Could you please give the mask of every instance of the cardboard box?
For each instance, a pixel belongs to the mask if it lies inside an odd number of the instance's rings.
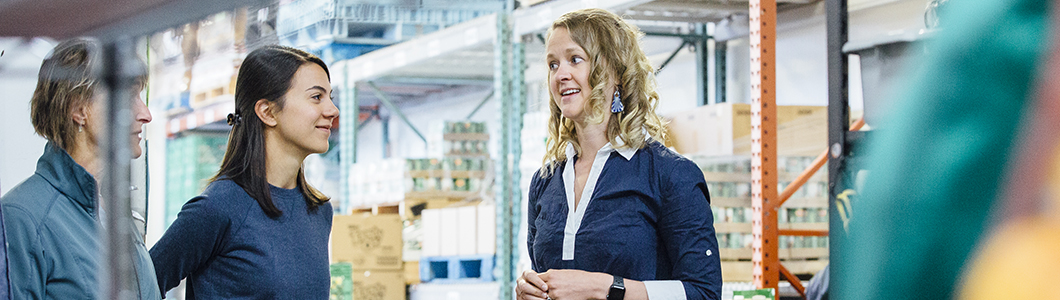
[[[404,265],[404,276],[406,284],[416,284],[420,283],[420,277],[419,262],[417,261],[415,262],[406,262]]]
[[[351,263],[353,269],[371,269],[402,270],[402,223],[399,215],[395,214],[377,215],[363,214],[355,215],[337,215],[333,217],[332,240],[332,260]]]
[[[751,151],[751,106],[746,104],[723,103],[703,106],[669,116],[671,120],[667,127],[673,146],[679,153],[686,154],[719,155],[749,155]],[[777,154],[787,156],[816,156],[827,148],[827,106],[777,106],[777,127],[778,139]]]
[[[441,252],[440,236],[441,220],[440,210],[436,209],[426,209],[421,212],[422,232],[422,239],[423,237],[421,256],[425,257],[440,256]]]
[[[457,228],[458,238],[457,243],[458,251],[458,255],[475,255],[477,252],[477,206],[466,206],[455,208],[457,211]]]
[[[404,274],[404,270],[374,270],[354,269],[352,273],[353,289],[353,300],[402,300],[406,299],[406,292]]]
[[[459,216],[456,208],[444,208],[439,210],[440,214],[439,239],[440,245],[440,256],[451,256],[460,254],[458,244],[459,240],[459,222],[458,224]]]

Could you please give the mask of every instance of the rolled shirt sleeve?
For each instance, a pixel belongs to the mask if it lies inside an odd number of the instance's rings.
[[[681,280],[687,299],[720,299],[721,289],[721,272],[717,241],[709,201],[709,195],[702,172],[693,162],[686,160],[679,160],[666,178],[661,183],[669,188],[663,190],[663,202],[659,226],[659,235],[664,245],[667,256],[673,261],[671,274],[672,279]]]

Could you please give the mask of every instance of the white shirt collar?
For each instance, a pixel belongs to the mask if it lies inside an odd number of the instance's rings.
[[[625,147],[625,141],[620,136],[616,137],[617,146],[614,146],[609,142],[602,147],[597,153],[603,153],[607,152],[616,151],[624,158],[629,161],[632,157],[638,150],[630,147]],[[577,153],[572,143],[568,142],[566,149],[566,158],[569,160],[574,159],[573,158]],[[645,129],[646,139],[650,138]]]

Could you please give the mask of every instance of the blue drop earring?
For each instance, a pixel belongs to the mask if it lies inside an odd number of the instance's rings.
[[[611,107],[611,112],[614,113],[619,113],[623,111],[624,107],[621,101],[621,95],[617,87],[614,93],[612,102]]]

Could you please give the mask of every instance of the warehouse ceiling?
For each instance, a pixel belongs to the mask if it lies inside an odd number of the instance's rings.
[[[262,5],[276,0],[237,0],[233,1],[181,0],[164,1],[160,0],[100,0],[78,1],[54,0],[0,0],[0,36],[46,36],[60,38],[89,34],[106,36],[119,32],[130,34],[142,34],[191,20],[238,5]],[[435,94],[459,87],[473,86],[481,90],[492,89],[495,57],[492,43],[483,43],[458,51],[444,53],[429,60],[396,69],[373,81],[395,102],[420,101]],[[652,1],[639,1],[631,7],[620,9],[618,13],[635,22],[646,31],[687,34],[695,24],[718,22],[731,16],[747,14],[748,2],[739,0],[656,0]],[[674,51],[681,42],[679,38],[648,35],[641,43],[649,57]],[[543,42],[541,34],[524,36],[525,60],[530,68],[536,67],[543,58]],[[359,97],[364,105],[379,104],[376,95],[359,84]],[[820,0],[778,0],[778,9],[812,3]],[[563,0],[541,1],[533,5],[550,5]]]
[[[228,0],[224,1],[204,0],[81,0],[77,1],[63,0],[0,0],[0,37],[47,37],[62,39],[78,36],[94,36],[106,39],[122,35],[131,36],[140,36],[201,19],[211,14],[244,6],[265,6],[277,0]]]
[[[374,81],[390,100],[399,104],[408,101],[429,101],[433,95],[462,86],[477,86],[482,90],[492,89],[494,73],[494,46],[490,43],[483,43],[459,51],[444,53],[431,59],[414,64],[409,64],[388,72],[385,76]],[[672,34],[689,34],[696,24],[717,22],[735,15],[747,16],[748,1],[728,0],[656,0],[646,2],[618,11],[620,15],[631,20],[644,31]],[[642,48],[657,66],[681,44],[681,39],[676,37],[658,36],[649,34],[642,39]],[[526,55],[524,59],[528,68],[539,67],[544,56],[543,31],[522,37]],[[364,85],[359,85],[358,99],[362,105],[377,105],[379,101],[373,92]],[[796,6],[814,3],[821,0],[778,0],[778,11]],[[553,1],[546,1],[534,5],[548,5]]]

